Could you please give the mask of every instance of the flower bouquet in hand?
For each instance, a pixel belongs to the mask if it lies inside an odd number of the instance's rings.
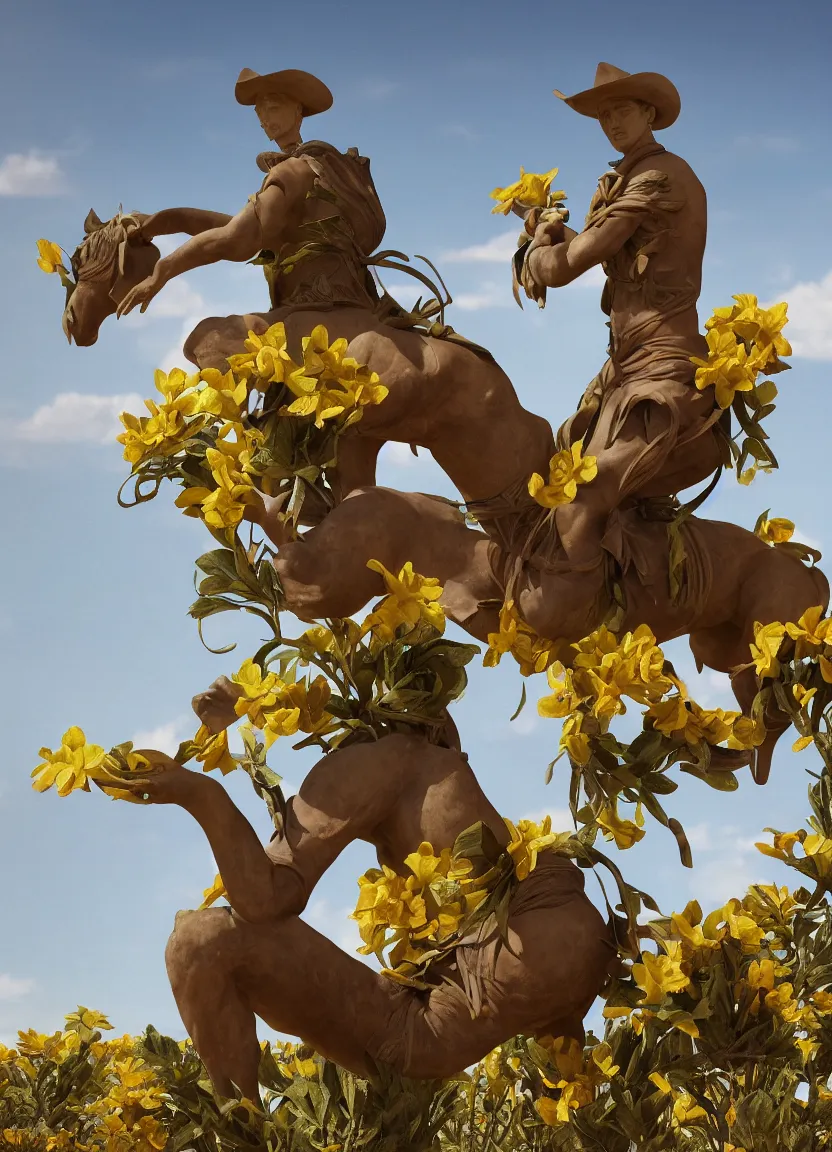
[[[551,184],[560,169],[556,168],[544,174],[527,173],[521,166],[519,181],[505,188],[495,188],[489,195],[498,202],[491,212],[506,215],[512,211],[524,219],[524,229],[518,239],[518,247],[512,258],[513,292],[515,300],[522,307],[519,289],[522,279],[522,272],[526,255],[539,227],[544,224],[551,243],[561,242],[565,238],[564,227],[569,219],[569,211],[563,205],[567,195],[562,191],[552,191]],[[545,289],[541,297],[536,297],[541,308],[545,303]]]

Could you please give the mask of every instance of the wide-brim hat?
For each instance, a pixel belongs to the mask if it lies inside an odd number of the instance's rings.
[[[612,98],[640,100],[654,107],[656,114],[652,127],[657,130],[669,127],[678,117],[681,107],[681,100],[677,90],[670,80],[658,73],[648,72],[630,74],[608,63],[603,62],[598,65],[593,87],[568,97],[556,89],[553,93],[577,112],[597,119],[599,108],[602,102]]]
[[[288,69],[263,75],[245,67],[240,73],[235,86],[235,97],[240,104],[250,106],[255,104],[258,99],[270,94],[276,94],[288,96],[301,104],[304,118],[330,109],[333,103],[333,96],[329,88],[315,76],[302,70]]]

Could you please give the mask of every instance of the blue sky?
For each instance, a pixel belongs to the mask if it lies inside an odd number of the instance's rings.
[[[560,424],[604,359],[605,337],[597,277],[551,295],[546,312],[516,309],[506,262],[516,228],[490,213],[489,191],[527,171],[557,167],[577,222],[611,153],[596,123],[572,112],[550,94],[589,87],[601,58],[628,70],[665,71],[682,92],[683,115],[660,139],[691,162],[710,194],[710,225],[701,318],[739,291],[790,302],[795,356],[770,427],[782,470],[743,489],[727,476],[705,514],[750,526],[765,507],[797,521],[800,538],[827,548],[828,377],[832,358],[832,252],[826,220],[832,207],[828,81],[829,5],[824,1],[673,4],[659,2],[548,4],[514,13],[492,2],[448,2],[438,12],[376,2],[229,5],[212,0],[144,3],[139,10],[82,0],[72,6],[33,0],[5,12],[0,64],[0,243],[4,368],[0,390],[0,475],[7,520],[0,604],[0,689],[5,745],[0,778],[0,838],[6,863],[0,943],[0,1040],[29,1025],[50,1031],[78,1001],[109,1012],[117,1029],[138,1030],[148,1022],[182,1035],[163,968],[163,946],[177,908],[193,906],[214,874],[208,846],[184,812],[111,803],[100,795],[35,795],[27,780],[41,744],[55,745],[71,723],[105,746],[130,738],[173,744],[194,730],[189,698],[254,648],[259,635],[252,623],[222,617],[208,633],[215,643],[238,640],[238,652],[223,658],[206,653],[188,616],[194,558],[210,546],[202,528],[173,509],[171,490],[146,507],[121,511],[114,496],[126,469],[115,442],[116,413],[151,392],[153,368],[178,362],[183,338],[201,316],[266,308],[265,284],[256,269],[216,265],[168,286],[142,320],[108,321],[94,349],[68,348],[60,328],[62,293],[35,265],[35,241],[43,235],[72,251],[90,205],[105,219],[119,207],[147,211],[180,203],[234,212],[260,183],[253,158],[266,144],[253,112],[232,100],[239,68],[302,67],[319,74],[335,92],[334,109],[306,124],[306,134],[368,154],[388,219],[387,245],[437,261],[455,297],[450,323],[495,352],[528,407]],[[696,864],[692,874],[680,868],[672,840],[657,827],[622,861],[630,878],[651,890],[667,911],[697,894],[705,906],[779,872],[752,848],[763,826],[797,827],[804,816],[810,751],[794,757],[783,741],[769,786],[725,796],[688,781],[670,801],[692,835]],[[511,725],[520,679],[507,665],[494,672],[475,668],[457,717],[466,747],[493,801],[510,817],[564,811],[565,780],[542,783],[559,731],[529,708]],[[348,948],[356,941],[348,919],[358,874],[372,863],[369,850],[356,845],[321,884],[306,917]],[[454,493],[431,460],[386,450],[380,479],[398,488]],[[300,781],[311,759],[279,742],[270,759],[291,785]],[[725,683],[706,673],[695,688],[702,703],[730,705]],[[267,819],[242,779],[228,785],[266,836]],[[671,653],[686,675],[693,671],[683,643]]]

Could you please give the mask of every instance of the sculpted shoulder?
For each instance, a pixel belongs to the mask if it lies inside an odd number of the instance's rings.
[[[688,162],[678,155],[671,152],[667,152],[647,157],[635,165],[630,175],[630,179],[647,171],[659,171],[667,174],[674,189],[678,191],[684,191],[688,196],[705,198],[705,189],[693,169]]]

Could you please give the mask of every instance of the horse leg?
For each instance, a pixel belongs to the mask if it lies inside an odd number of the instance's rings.
[[[339,440],[337,466],[332,477],[332,486],[336,500],[341,501],[353,491],[359,488],[371,487],[376,484],[376,469],[378,456],[385,443],[384,439],[363,435],[358,431],[353,435],[346,434]]]
[[[793,558],[765,545],[745,532],[749,542],[746,559],[735,571],[739,594],[732,623],[691,632],[690,644],[698,663],[730,674],[733,691],[743,714],[749,716],[760,685],[754,668],[749,666],[750,646],[754,639],[755,624],[796,621],[809,608],[819,604],[825,609],[829,596],[828,582],[818,569],[808,568]],[[774,750],[779,739],[791,724],[789,717],[776,704],[772,695],[763,718],[767,733],[763,742],[756,750],[752,762],[752,773],[757,784],[764,784],[769,778]]]

